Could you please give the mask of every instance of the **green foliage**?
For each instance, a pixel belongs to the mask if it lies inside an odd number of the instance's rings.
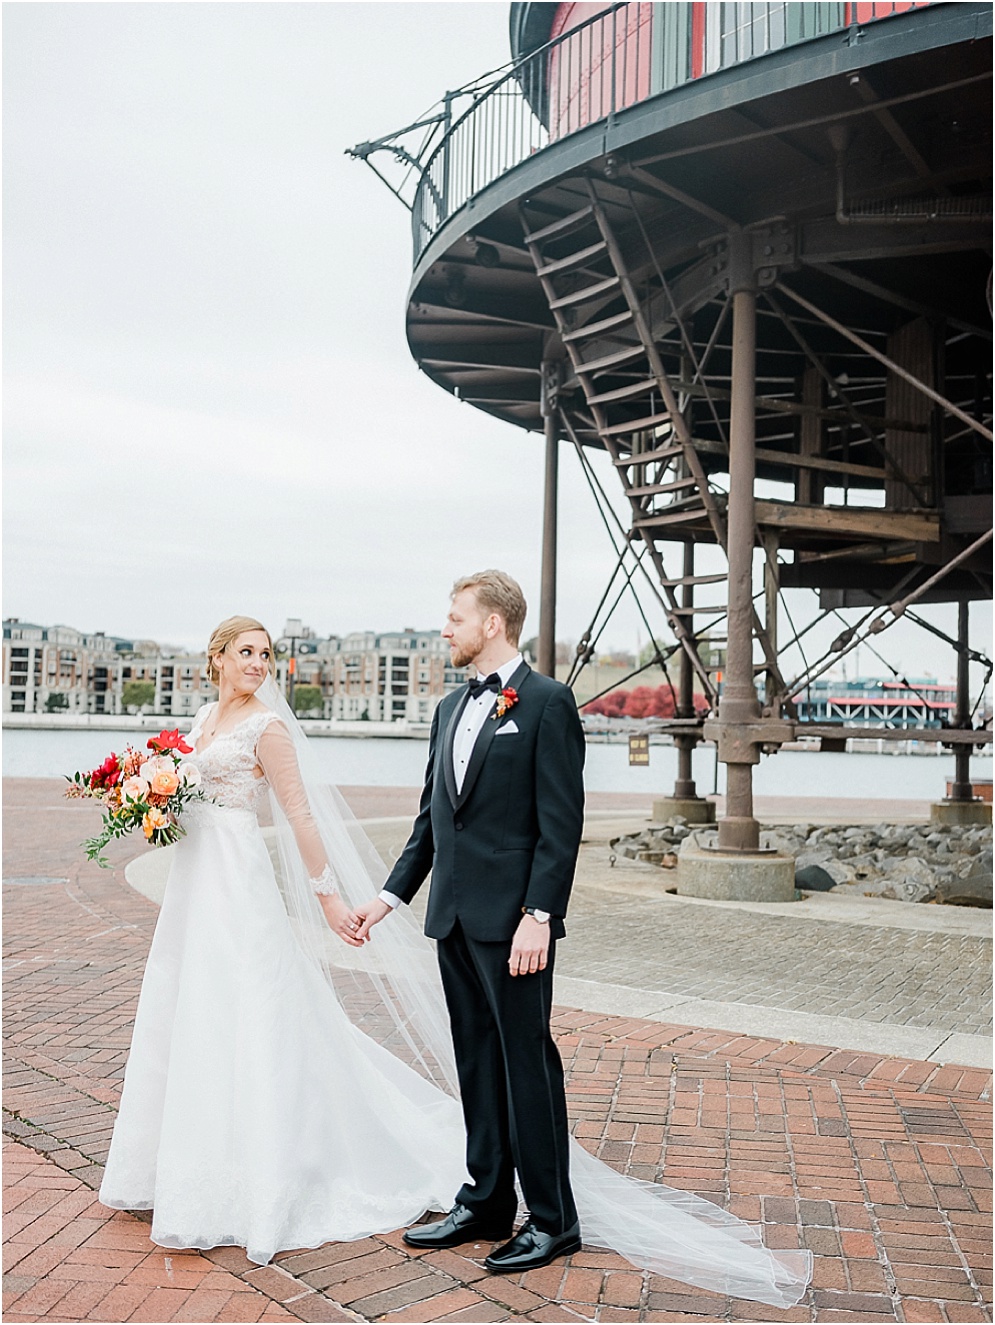
[[[295,688],[294,699],[294,709],[297,714],[316,712],[320,715],[323,711],[323,696],[321,688],[315,685],[300,685]]]
[[[148,680],[130,680],[124,682],[122,689],[122,702],[125,708],[140,708],[153,705],[155,698],[155,682]]]
[[[69,698],[65,693],[59,692],[50,692],[47,697],[45,703],[45,711],[51,713],[67,711],[69,707]]]

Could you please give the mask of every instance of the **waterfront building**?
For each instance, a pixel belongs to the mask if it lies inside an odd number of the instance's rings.
[[[173,655],[159,657],[154,662],[154,677],[156,684],[154,711],[175,718],[188,717],[196,713],[201,706],[217,697],[217,690],[208,678],[207,667],[207,657],[205,653],[194,654],[178,653]]]
[[[442,389],[478,410],[539,436],[545,451],[538,670],[554,675],[559,455],[581,466],[612,544],[568,681],[574,686],[626,585],[650,578],[649,610],[663,614],[680,692],[673,730],[682,758],[668,811],[704,820],[691,757],[699,739],[716,740],[728,783],[715,869],[722,876],[760,848],[751,777],[762,756],[807,733],[798,704],[844,655],[900,619],[918,624],[917,604],[957,603],[957,703],[948,735],[957,757],[952,812],[971,811],[970,752],[992,738],[975,725],[969,667],[990,664],[970,643],[969,607],[992,593],[991,162],[992,5],[898,0],[861,4],[673,0],[646,4],[513,3],[510,7],[511,61],[441,97],[437,108],[395,133],[356,145],[353,155],[398,178],[394,193],[411,208],[413,263],[407,298],[406,335],[417,366]],[[821,620],[851,608],[866,615],[803,653],[782,590],[811,590]],[[723,631],[721,667],[702,657],[704,634]],[[707,697],[709,715],[695,719],[695,690]]]
[[[463,675],[449,664],[449,647],[437,631],[421,632],[407,629],[394,633],[358,632],[320,642],[316,657],[320,662],[320,682],[324,695],[326,716],[340,720],[429,723],[441,698],[461,683]],[[298,684],[302,684],[307,667],[302,667]]]
[[[87,633],[65,625],[43,626],[11,618],[3,621],[3,712],[119,713],[123,711],[121,700],[122,660],[127,655],[144,654],[157,648],[151,641],[126,640],[99,632]]]
[[[67,626],[43,626],[13,618],[3,622],[3,713],[125,714],[140,709],[176,720],[191,717],[217,694],[209,679],[205,652],[188,653],[150,641],[86,633]],[[296,648],[295,688],[316,687],[321,691],[321,707],[306,714],[335,720],[430,724],[439,700],[462,682],[462,674],[450,666],[448,645],[437,632],[406,629],[392,633],[359,632],[322,639],[306,628]],[[126,704],[127,688],[133,682],[145,682],[150,696],[142,705]],[[277,656],[277,680],[285,694],[289,690],[290,658],[286,653]]]
[[[216,693],[207,679],[205,654],[190,655],[163,648],[156,641],[110,636],[100,631],[88,633],[66,625],[44,626],[11,618],[3,621],[3,713],[99,714],[120,715],[141,709],[174,717],[188,717]],[[125,687],[132,682],[144,682],[153,688],[149,701],[140,705],[127,704]]]
[[[804,696],[799,697],[799,718],[803,721],[858,726],[912,727],[937,728],[953,724],[957,697],[955,684],[940,684],[933,678],[892,679],[856,678],[850,681],[843,679],[819,679],[813,682]]]

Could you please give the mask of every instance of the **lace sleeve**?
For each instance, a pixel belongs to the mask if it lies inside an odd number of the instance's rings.
[[[335,891],[335,880],[317,827],[300,773],[294,746],[287,729],[278,718],[268,722],[258,739],[256,750],[258,761],[292,829],[299,852],[315,891],[326,894]]]

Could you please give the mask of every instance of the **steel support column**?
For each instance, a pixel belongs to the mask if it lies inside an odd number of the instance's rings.
[[[696,789],[693,777],[693,754],[697,741],[697,734],[675,736],[675,742],[678,752],[678,770],[673,791],[674,799],[696,799]],[[685,649],[680,649],[678,653],[679,665],[678,698],[675,714],[681,718],[694,718],[693,673],[692,663]],[[694,574],[694,544],[690,541],[684,544],[682,606],[689,609],[693,606],[694,586],[690,581]],[[690,625],[694,617],[689,613],[686,619]]]
[[[761,537],[765,555],[764,568],[765,617],[763,623],[772,648],[776,656],[778,644],[778,597],[780,588],[778,559],[778,537],[776,531],[767,531]],[[765,701],[769,707],[773,704],[776,694],[776,678],[769,671],[766,675]]]
[[[553,361],[542,361],[542,410],[544,421],[545,447],[545,472],[539,628],[537,654],[537,670],[544,675],[555,678],[556,559],[557,555],[558,479],[558,445],[559,437],[558,394],[560,379],[560,363]]]
[[[954,726],[962,729],[970,726],[969,659],[968,653],[969,639],[969,603],[965,600],[958,603],[958,643],[956,704]],[[949,800],[959,802],[972,801],[974,797],[970,771],[972,747],[968,745],[957,745],[955,749],[955,772]]]
[[[728,641],[724,685],[718,712],[720,731],[719,756],[727,767],[726,814],[718,823],[718,849],[756,851],[759,847],[759,825],[753,814],[752,765],[759,761],[759,750],[744,730],[761,717],[754,677],[752,578],[754,542],[756,303],[755,277],[748,256],[748,236],[730,235],[730,267],[733,272],[732,380],[729,437],[728,562]]]

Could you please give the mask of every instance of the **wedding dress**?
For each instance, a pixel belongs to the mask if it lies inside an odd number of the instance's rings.
[[[245,1246],[249,1258],[263,1265],[280,1249],[309,1247],[398,1229],[429,1209],[447,1210],[464,1179],[465,1142],[448,1018],[432,944],[405,905],[379,925],[363,950],[351,949],[330,931],[314,893],[334,887],[351,907],[376,895],[388,872],[336,790],[323,786],[299,725],[271,679],[256,692],[269,711],[254,714],[193,756],[213,803],[193,803],[185,813],[186,836],[177,846],[146,969],[120,1107],[99,1199],[110,1207],[153,1210],[152,1239],[168,1247]],[[711,1291],[786,1308],[801,1300],[811,1276],[811,1253],[767,1250],[757,1230],[703,1197],[619,1174],[571,1140],[571,1178],[585,1245],[617,1250],[633,1264]],[[275,863],[256,816],[268,796],[274,820]],[[195,746],[208,712],[203,708],[189,739]]]
[[[265,755],[267,727],[280,725],[272,712],[252,715],[213,741],[194,761],[203,775],[202,789],[218,803],[192,803],[183,818],[188,834],[177,846],[143,981],[125,1084],[99,1199],[108,1207],[154,1210],[151,1239],[163,1247],[243,1246],[251,1260],[266,1264],[277,1250],[355,1239],[412,1223],[428,1209],[446,1210],[462,1180],[462,1117],[457,1103],[350,1022],[332,988],[300,950],[256,815],[270,787],[293,814],[301,810],[297,773],[279,742]],[[190,743],[195,744],[206,715],[203,709]],[[265,781],[253,774],[259,762],[268,770]]]

